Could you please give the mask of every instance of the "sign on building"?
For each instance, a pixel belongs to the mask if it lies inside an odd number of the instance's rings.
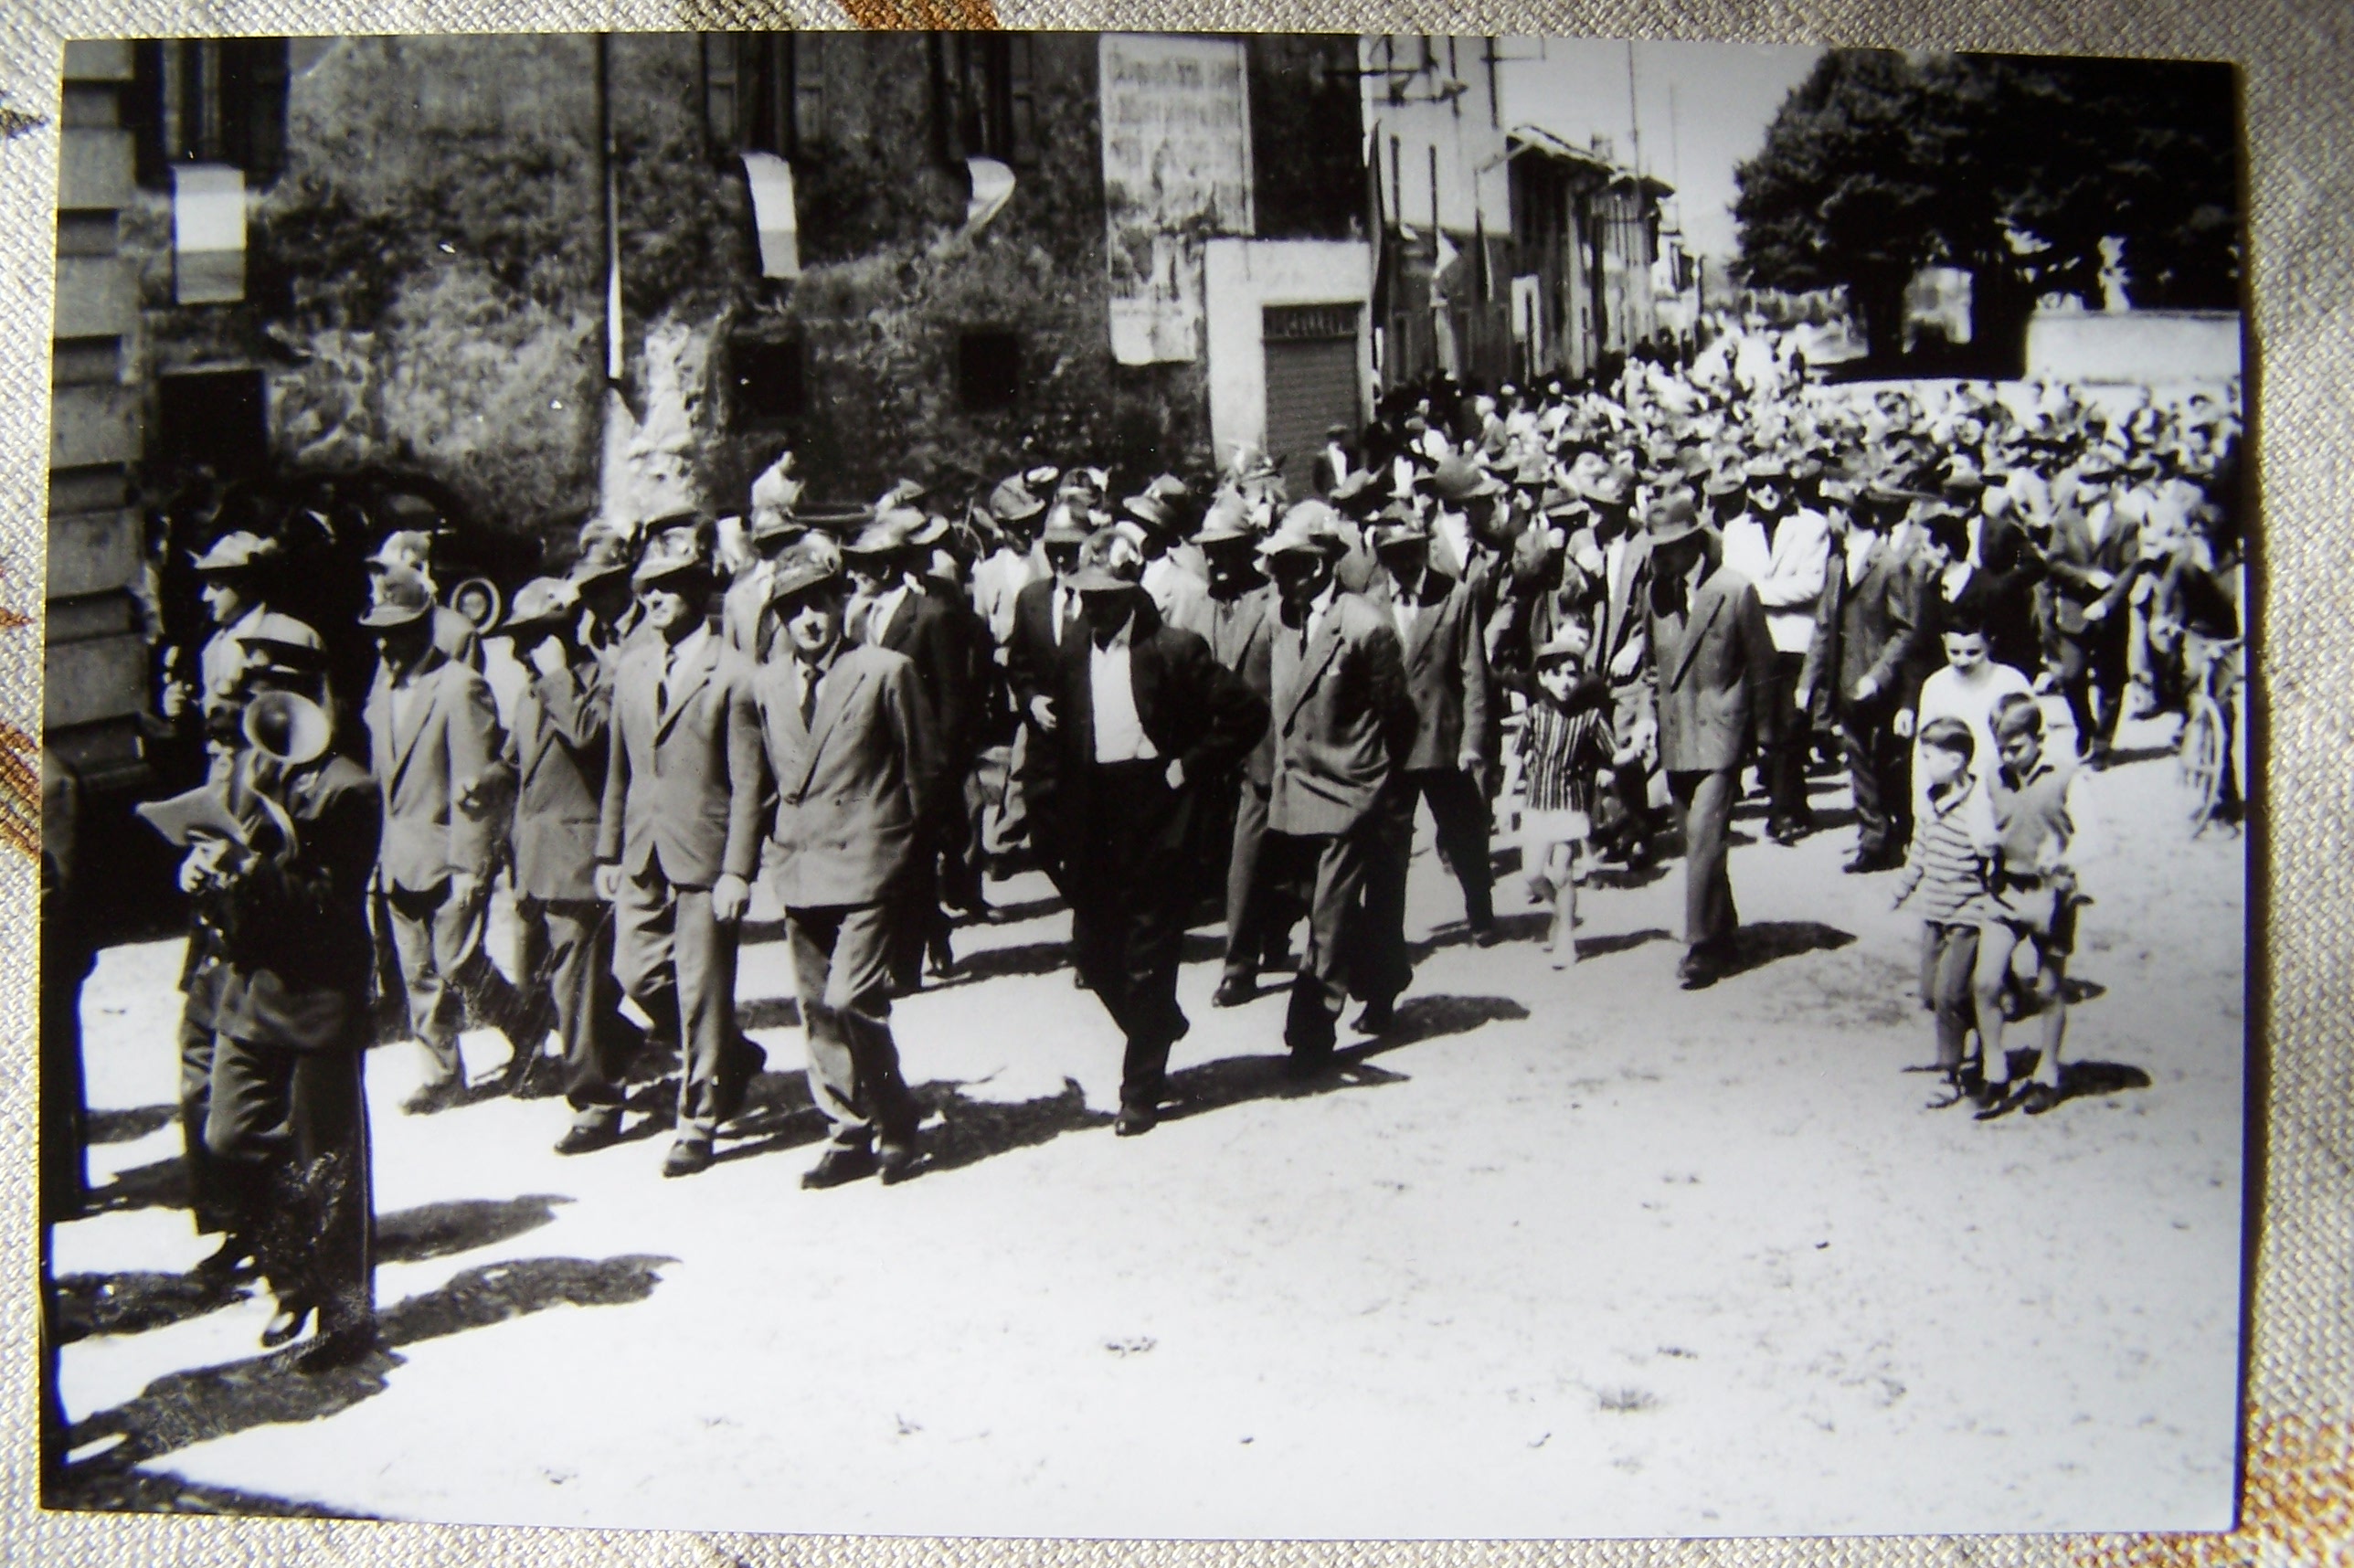
[[[1212,235],[1249,235],[1254,231],[1246,66],[1244,43],[1236,39],[1107,34],[1100,37],[1100,81],[1111,345],[1117,361],[1131,365],[1199,359],[1203,351],[1203,242]]]

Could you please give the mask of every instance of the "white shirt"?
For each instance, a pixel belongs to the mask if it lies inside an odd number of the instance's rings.
[[[904,579],[870,600],[864,621],[863,641],[871,645],[880,645],[885,631],[901,603],[910,590]]]
[[[1095,762],[1105,764],[1157,759],[1160,754],[1143,730],[1134,700],[1130,656],[1131,619],[1104,646],[1091,643],[1089,655]]]
[[[662,673],[662,710],[666,713],[676,699],[679,675],[702,651],[710,635],[707,620],[697,619],[692,630],[676,643],[666,647]]]
[[[1925,681],[1917,700],[1914,736],[1933,719],[1946,717],[1958,718],[1971,728],[1976,748],[1970,766],[1972,771],[1989,777],[1999,758],[1990,719],[1995,707],[2005,695],[2015,692],[2033,698],[2032,685],[2028,677],[2015,668],[1988,659],[1967,682],[1951,666],[1937,670]],[[1915,795],[1925,800],[1927,772],[1919,763],[1916,738],[1914,766]]]
[[[1777,652],[1804,654],[1814,639],[1816,604],[1823,588],[1829,556],[1829,521],[1820,514],[1803,507],[1785,516],[1769,543],[1763,524],[1745,513],[1731,520],[1723,530],[1723,563],[1750,581],[1765,611],[1769,635]]]
[[[1075,600],[1074,592],[1058,579],[1050,593],[1050,623],[1055,642],[1058,647],[1062,643],[1066,621],[1071,615]]]

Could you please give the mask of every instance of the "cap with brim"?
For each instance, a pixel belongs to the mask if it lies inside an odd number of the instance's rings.
[[[1249,523],[1247,510],[1238,496],[1227,493],[1214,503],[1205,517],[1204,524],[1195,536],[1196,545],[1206,549],[1213,546],[1246,543],[1256,546],[1259,535]]]
[[[1068,504],[1058,504],[1048,513],[1046,522],[1041,535],[1041,544],[1048,546],[1084,546],[1090,534],[1084,521]]]
[[[794,551],[780,558],[769,588],[769,604],[782,607],[818,588],[838,581],[843,568],[837,556],[830,550]]]
[[[387,535],[366,562],[369,567],[378,568],[398,567],[414,568],[430,558],[430,536],[417,530],[399,530]]]
[[[1019,475],[1001,482],[991,493],[987,506],[990,515],[1000,523],[1017,522],[1038,516],[1046,509],[1046,503],[1036,496]]]
[[[1783,482],[1788,479],[1788,469],[1785,461],[1777,454],[1769,453],[1751,460],[1743,470],[1748,482]]]
[[[1380,473],[1363,470],[1352,471],[1335,486],[1328,498],[1333,506],[1351,515],[1363,516],[1381,504],[1388,493],[1388,471],[1385,465]]]
[[[250,569],[274,552],[270,543],[250,532],[237,531],[223,535],[193,562],[194,569],[200,574],[234,572]]]
[[[1177,518],[1169,500],[1161,495],[1148,493],[1125,498],[1121,504],[1124,512],[1155,532],[1163,535],[1172,535],[1180,531]]]
[[[578,584],[563,579],[542,577],[530,580],[516,590],[510,613],[499,630],[509,635],[550,630],[567,623],[578,610]]]
[[[1534,651],[1532,658],[1535,664],[1541,666],[1582,658],[1586,650],[1573,632],[1558,632]]]
[[[1506,488],[1491,473],[1462,457],[1450,456],[1440,461],[1429,477],[1428,485],[1434,494],[1443,501],[1456,502],[1493,495]]]
[[[1547,517],[1574,516],[1581,514],[1587,508],[1587,502],[1581,496],[1555,486],[1543,491],[1539,503],[1539,511]]]
[[[1739,494],[1746,489],[1747,482],[1741,470],[1724,469],[1710,474],[1702,483],[1702,492],[1712,499]]]
[[[895,508],[882,511],[843,546],[845,554],[871,556],[887,556],[907,547],[914,535],[923,523],[923,516],[911,509]]]
[[[676,529],[651,537],[646,552],[632,575],[633,585],[642,587],[673,578],[695,577],[709,579],[715,577],[693,530]]]
[[[245,651],[248,673],[260,668],[287,678],[309,678],[325,673],[328,661],[323,646],[273,637],[255,635],[239,639],[239,646]]]
[[[1647,537],[1654,547],[1678,542],[1703,531],[1690,492],[1677,491],[1665,495],[1652,504],[1646,520]]]
[[[1090,561],[1080,567],[1072,576],[1067,585],[1072,590],[1086,593],[1113,592],[1135,588],[1138,585],[1103,561]]]
[[[432,597],[418,574],[395,566],[385,570],[376,579],[375,603],[359,619],[359,626],[372,630],[384,630],[412,624],[429,615],[434,606]]]
[[[1294,505],[1285,515],[1273,534],[1259,546],[1259,554],[1270,559],[1290,554],[1337,555],[1346,546],[1338,528],[1338,515],[1328,504],[1310,501]]]
[[[802,537],[811,532],[811,524],[791,513],[768,508],[757,508],[748,535],[756,546]]]
[[[1421,519],[1409,514],[1394,519],[1386,511],[1371,529],[1371,542],[1377,552],[1397,547],[1414,547],[1426,545],[1430,537],[1429,530]]]

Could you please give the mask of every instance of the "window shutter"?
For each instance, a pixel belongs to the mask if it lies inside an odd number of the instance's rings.
[[[798,33],[788,39],[792,68],[791,85],[791,122],[794,152],[822,144],[825,139],[825,59],[823,34]]]
[[[702,37],[706,143],[715,155],[722,157],[742,151],[741,58],[744,41],[739,36],[705,34]]]
[[[1038,154],[1034,76],[1034,39],[1026,34],[1015,34],[1008,37],[1008,105],[1010,161],[1017,165],[1035,164]]]

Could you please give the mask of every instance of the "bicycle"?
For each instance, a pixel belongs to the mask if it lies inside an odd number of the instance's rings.
[[[2178,746],[2178,763],[2181,778],[2192,795],[2191,822],[2195,840],[2213,825],[2237,831],[2242,803],[2235,754],[2241,705],[2239,692],[2243,681],[2241,655],[2243,638],[2222,640],[2187,639],[2184,652],[2195,673]]]

